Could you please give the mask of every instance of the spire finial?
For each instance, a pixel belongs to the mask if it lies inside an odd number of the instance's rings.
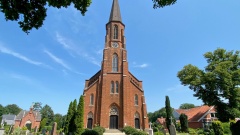
[[[109,20],[109,22],[114,21],[118,21],[122,22],[121,16],[120,9],[118,2],[118,0],[113,0],[111,12]]]

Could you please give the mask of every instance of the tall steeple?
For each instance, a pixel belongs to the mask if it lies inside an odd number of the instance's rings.
[[[118,0],[113,0],[111,12],[109,20],[109,22],[113,21],[117,21],[122,22],[121,16],[120,9],[118,2]]]

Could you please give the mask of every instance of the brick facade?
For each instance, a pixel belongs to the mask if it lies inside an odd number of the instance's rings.
[[[142,86],[142,81],[139,80],[130,73],[128,69],[127,53],[125,41],[124,31],[125,25],[121,22],[121,18],[117,0],[113,0],[113,4],[109,22],[106,24],[106,28],[105,45],[103,52],[103,58],[101,68],[101,70],[94,75],[88,80],[85,81],[85,86],[83,94],[85,103],[84,106],[84,126],[90,128],[96,124],[108,129],[114,128],[115,129],[120,129],[126,126],[131,126],[137,128],[144,129],[148,129],[148,121],[146,105],[144,96],[144,92]]]

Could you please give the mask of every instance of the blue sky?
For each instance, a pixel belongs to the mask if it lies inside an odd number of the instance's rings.
[[[67,114],[68,104],[75,99],[78,99],[83,92],[85,79],[88,79],[100,69],[100,65],[102,58],[102,53],[106,31],[105,26],[109,18],[112,0],[98,1],[100,0],[93,0],[92,3],[85,16],[72,7],[59,9],[48,8],[47,17],[42,27],[38,30],[32,30],[29,35],[21,31],[17,23],[10,21],[6,22],[2,13],[0,15],[0,104],[5,105],[12,104],[16,104],[23,109],[27,110],[31,106],[32,102],[42,102],[43,105],[47,104],[52,107],[55,113]],[[193,96],[193,92],[186,87],[182,86],[176,75],[178,71],[182,69],[184,65],[191,64],[195,65],[202,69],[206,66],[206,62],[202,55],[206,52],[212,51],[218,48],[223,48],[227,50],[240,50],[240,0],[234,0],[229,1],[219,0],[203,0],[199,1],[179,0],[175,5],[159,9],[152,9],[153,1],[119,0],[121,11],[122,20],[125,25],[125,32],[128,55],[129,70],[140,80],[142,80],[146,99],[148,112],[152,112],[160,108],[165,106],[165,96],[168,95],[170,99],[172,107],[177,108],[183,103],[192,103],[200,106],[202,102]]]

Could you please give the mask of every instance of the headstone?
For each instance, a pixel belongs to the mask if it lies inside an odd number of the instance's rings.
[[[169,127],[170,133],[170,135],[176,135],[176,130],[174,125],[172,123]]]
[[[51,135],[57,135],[56,130],[57,132],[57,123],[55,121],[52,127]]]
[[[149,127],[149,135],[153,135],[153,130],[151,126],[152,124],[150,121],[149,125],[150,129]]]

